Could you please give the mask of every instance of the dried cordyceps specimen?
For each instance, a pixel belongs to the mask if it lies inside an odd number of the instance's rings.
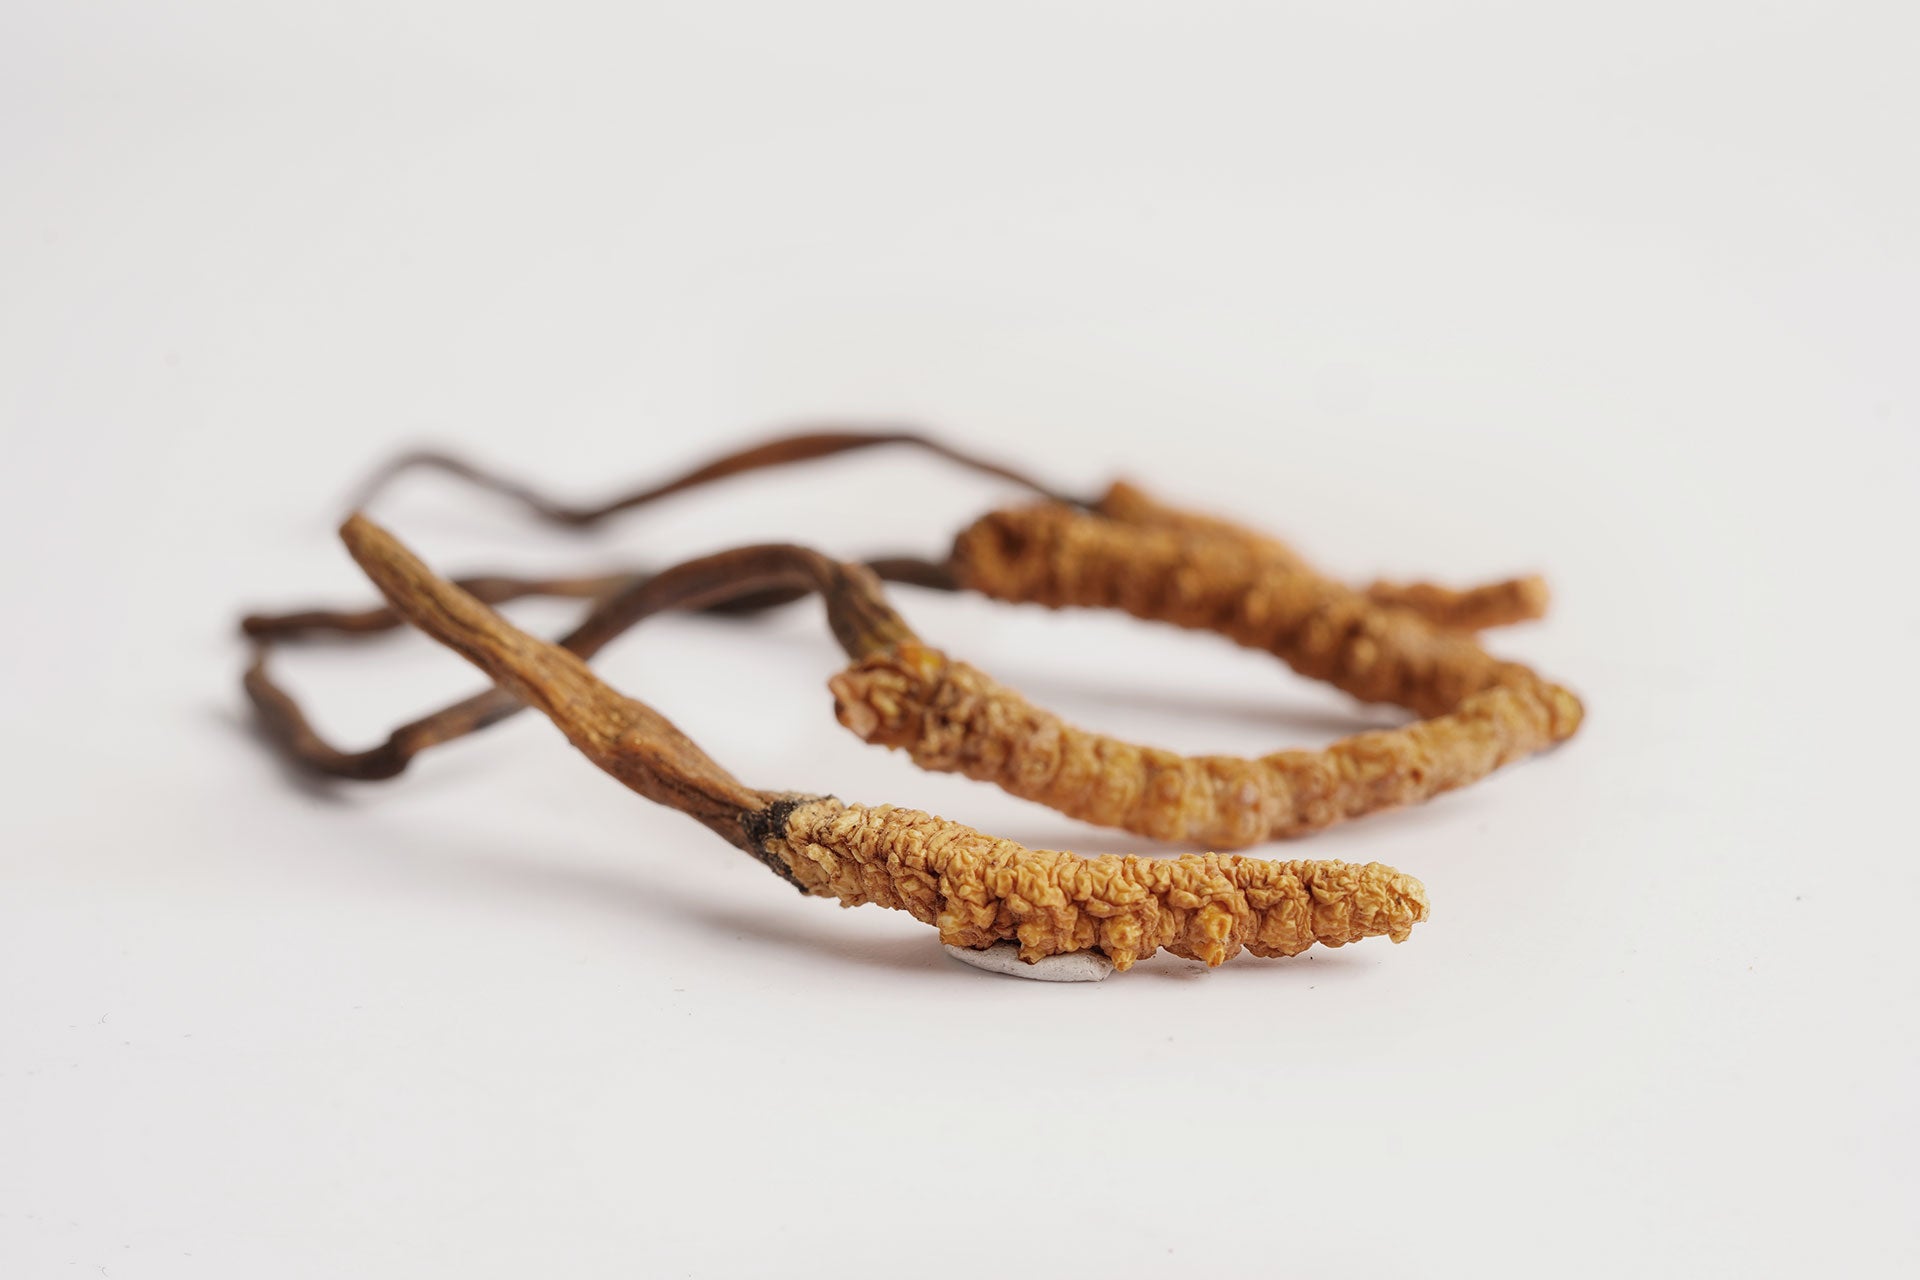
[[[1523,690],[1549,707],[1556,739],[1571,735],[1581,719],[1578,701],[1566,690],[1547,684],[1522,665],[1495,659],[1465,634],[1437,626],[1414,612],[1387,606],[1309,570],[1280,571],[1255,552],[1228,539],[1088,519],[1055,503],[990,513],[959,534],[950,563],[957,581],[967,588],[1001,600],[1044,605],[1118,609],[1140,618],[1211,632],[1280,657],[1302,675],[1325,681],[1364,701],[1393,703],[1423,715],[1445,714],[1474,693],[1505,687]]]
[[[1417,801],[1464,785],[1555,741],[1557,727],[1548,701],[1513,688],[1496,688],[1467,697],[1455,711],[1407,726],[1354,735],[1321,750],[1289,750],[1254,759],[1226,756],[1191,756],[1137,745],[1071,726],[970,666],[924,645],[910,644],[863,659],[831,680],[839,720],[867,742],[905,750],[925,770],[960,773],[1083,820],[1160,839],[1230,849],[1311,832],[1343,820]]]
[[[1425,891],[1415,879],[1381,864],[1266,860],[1235,855],[1189,855],[1176,859],[1104,856],[1093,859],[1063,852],[1035,851],[914,810],[848,805],[826,798],[794,808],[773,847],[809,891],[853,905],[868,902],[901,909],[938,928],[948,944],[979,949],[1006,938],[1020,942],[1022,959],[1097,949],[1122,969],[1162,948],[1216,966],[1244,948],[1259,956],[1294,956],[1317,942],[1331,946],[1380,935],[1402,942],[1427,914]]]
[[[1275,862],[1237,856],[1198,855],[1162,860],[1035,851],[917,811],[849,805],[832,798],[750,789],[726,772],[657,711],[606,686],[575,653],[524,634],[473,596],[439,578],[383,529],[357,515],[341,531],[351,553],[402,617],[484,670],[500,688],[546,714],[581,752],[639,794],[686,813],[810,894],[907,910],[953,945],[976,947],[1017,940],[1025,960],[1078,950],[1099,949],[1121,970],[1161,948],[1217,966],[1243,948],[1260,955],[1294,955],[1317,942],[1333,947],[1373,935],[1403,940],[1428,911],[1424,890],[1413,878],[1378,864]],[[840,641],[853,653],[884,652],[912,639],[864,572],[796,547],[762,547],[736,553],[734,582],[821,592]],[[682,575],[683,604],[700,599],[693,575]]]
[[[902,625],[891,648],[849,651],[856,664],[832,681],[840,720],[868,741],[905,749],[921,767],[962,773],[1091,822],[1225,849],[1296,834],[1456,788],[1572,734],[1582,716],[1578,699],[1523,667],[1495,660],[1464,634],[1387,600],[1380,586],[1359,593],[1318,575],[1284,544],[1221,521],[1162,506],[1131,486],[1117,483],[1090,511],[1057,495],[1034,507],[993,513],[963,531],[945,565],[897,557],[872,563],[882,576],[937,587],[965,587],[1005,600],[1122,609],[1138,616],[1213,631],[1276,654],[1300,671],[1368,700],[1396,702],[1432,719],[1402,728],[1357,735],[1321,751],[1284,751],[1255,759],[1181,756],[1073,728],[970,667],[915,641]],[[753,569],[750,551],[702,559],[653,577],[630,575],[548,582],[491,577],[472,581],[496,601],[535,592],[605,597],[561,646],[587,657],[624,629],[664,608],[755,608],[809,591]],[[370,751],[343,753],[322,742],[266,673],[264,647],[248,675],[248,689],[277,738],[304,764],[342,777],[390,777],[422,749],[511,715],[518,703],[497,689],[405,726]],[[797,438],[735,455],[662,486],[595,508],[568,508],[440,457],[424,459],[511,493],[551,519],[577,525],[722,475],[877,443],[928,443],[918,437],[840,435]],[[1510,620],[1543,594],[1519,580],[1464,594],[1419,585],[1437,613]],[[310,627],[363,631],[398,623],[392,611],[249,618],[246,629],[260,641]],[[891,610],[848,589],[828,596],[829,617],[856,608]],[[931,445],[944,455],[1044,493],[1043,487],[1001,468]]]
[[[1544,615],[1550,598],[1545,581],[1537,576],[1526,576],[1460,590],[1423,582],[1401,584],[1378,580],[1364,590],[1374,602],[1409,610],[1441,626],[1464,630],[1483,630],[1538,618]],[[1311,571],[1306,561],[1282,541],[1219,518],[1168,506],[1126,481],[1115,481],[1093,507],[1097,513],[1119,523],[1165,529],[1209,539],[1224,539],[1274,567],[1297,572]]]

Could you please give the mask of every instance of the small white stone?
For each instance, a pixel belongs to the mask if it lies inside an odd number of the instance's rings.
[[[1102,980],[1113,972],[1113,963],[1101,953],[1086,951],[1052,955],[1030,964],[1020,959],[1018,943],[1003,941],[984,949],[972,949],[943,944],[948,954],[969,966],[1009,976],[1049,982],[1085,982]]]

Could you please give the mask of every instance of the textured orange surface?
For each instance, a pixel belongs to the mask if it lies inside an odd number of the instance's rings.
[[[1094,506],[1099,515],[1118,523],[1226,539],[1263,556],[1278,566],[1298,570],[1310,569],[1307,561],[1288,544],[1277,538],[1226,519],[1165,504],[1126,480],[1115,480]]]
[[[1498,687],[1470,695],[1451,713],[1403,727],[1355,735],[1322,750],[1283,751],[1255,759],[1226,756],[1189,756],[1133,744],[1072,726],[982,673],[925,645],[908,644],[857,662],[831,680],[839,721],[870,743],[906,750],[920,768],[963,774],[1083,820],[1161,839],[1232,850],[1272,838],[1297,836],[1358,815],[1413,802],[1466,784],[1553,741],[1553,713],[1536,686]]]
[[[921,768],[965,774],[1084,820],[1162,839],[1229,849],[1306,833],[1345,819],[1420,800],[1460,786],[1573,735],[1585,714],[1577,696],[1521,665],[1496,658],[1464,631],[1323,577],[1279,544],[1207,517],[1160,508],[1130,487],[1116,486],[1106,500],[1136,521],[1128,523],[1050,503],[991,513],[960,533],[951,559],[957,579],[966,587],[997,598],[1054,607],[1098,607],[1222,635],[1279,657],[1296,670],[1366,701],[1398,704],[1424,718],[1416,724],[1353,736],[1318,751],[1290,750],[1255,758],[1184,755],[1122,741],[1070,725],[977,670],[914,641],[859,659],[832,681],[838,718],[864,740],[907,751]],[[1428,595],[1433,611],[1474,610],[1464,594]],[[1481,590],[1544,596],[1521,582]]]
[[[1457,629],[1476,630],[1506,625],[1543,616],[1549,600],[1545,582],[1535,575],[1459,589],[1423,582],[1401,584],[1378,580],[1364,590],[1374,602],[1411,610],[1440,625]],[[1282,570],[1311,571],[1310,564],[1285,542],[1228,520],[1167,505],[1126,481],[1115,481],[1095,506],[1097,513],[1115,522],[1225,540]]]
[[[1144,618],[1223,635],[1243,645],[1272,653],[1309,678],[1323,680],[1364,701],[1397,704],[1424,716],[1445,715],[1474,694],[1501,687],[1519,690],[1546,706],[1551,737],[1561,739],[1576,730],[1582,713],[1577,697],[1545,682],[1524,666],[1494,658],[1467,634],[1437,626],[1414,612],[1380,605],[1365,595],[1308,570],[1288,571],[1232,540],[1088,517],[1063,506],[1042,504],[988,514],[960,533],[951,558],[958,579],[968,588],[999,599],[1060,607],[1112,608]]]
[[[1441,626],[1473,632],[1545,616],[1551,595],[1543,578],[1528,576],[1462,589],[1450,588],[1426,582],[1400,583],[1378,580],[1366,587],[1365,594],[1376,603],[1410,610]]]
[[[1097,947],[1122,970],[1161,948],[1217,966],[1244,948],[1260,956],[1289,956],[1318,943],[1334,947],[1375,935],[1403,941],[1428,910],[1420,882],[1383,864],[1270,861],[1233,855],[1190,855],[1173,860],[1036,851],[915,810],[845,804],[829,798],[803,803],[786,818],[783,837],[767,844],[807,890],[850,906],[871,903],[902,910],[938,928],[944,943],[977,949],[1005,939],[1017,941],[1026,960]]]

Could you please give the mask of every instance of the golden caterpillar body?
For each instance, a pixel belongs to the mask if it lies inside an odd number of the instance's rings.
[[[1421,800],[1466,784],[1547,745],[1554,737],[1550,714],[1541,700],[1504,686],[1474,694],[1449,714],[1408,726],[1356,735],[1319,751],[1291,750],[1255,759],[1187,755],[1133,744],[1072,726],[972,667],[923,644],[907,643],[855,663],[831,680],[839,721],[869,743],[905,750],[921,769],[962,774],[1083,820],[1167,841],[1234,850],[1268,839],[1298,836],[1349,818]]]
[[[1546,583],[1539,576],[1527,576],[1461,589],[1420,582],[1402,584],[1383,580],[1370,584],[1363,594],[1375,603],[1411,611],[1444,628],[1472,631],[1543,617],[1550,599]],[[1168,506],[1126,481],[1115,481],[1094,507],[1105,518],[1127,525],[1155,527],[1184,534],[1226,541],[1286,572],[1311,572],[1309,564],[1286,543],[1223,519]]]
[[[1383,607],[1363,594],[1309,571],[1288,571],[1236,540],[1181,532],[1175,528],[1090,521],[1058,506],[1041,505],[992,513],[971,525],[957,538],[951,561],[962,585],[994,598],[1059,607],[1109,608],[1191,629],[1210,631],[1279,657],[1304,676],[1328,682],[1362,701],[1398,704],[1423,716],[1443,715],[1478,693],[1504,686],[1542,703],[1555,742],[1573,734],[1583,713],[1573,693],[1548,683],[1524,666],[1492,657],[1467,634],[1441,628],[1409,610]]]
[[[870,808],[825,798],[798,802],[766,847],[808,892],[836,898],[848,906],[872,903],[907,912],[938,928],[943,943],[979,949],[1004,940],[1018,941],[1023,960],[1097,948],[1122,970],[1160,949],[1216,967],[1244,948],[1258,956],[1291,956],[1317,943],[1334,947],[1374,935],[1402,942],[1429,911],[1425,892],[1418,880],[1381,864],[1270,861],[1229,854],[1189,855],[1175,859],[1081,855],[1032,849],[918,811],[887,806]]]

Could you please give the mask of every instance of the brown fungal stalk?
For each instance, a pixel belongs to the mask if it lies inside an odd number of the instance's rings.
[[[650,483],[598,503],[574,503],[556,499],[527,484],[444,451],[425,449],[403,453],[380,468],[362,485],[352,506],[362,509],[397,478],[410,471],[438,470],[515,502],[542,520],[567,527],[584,528],[686,491],[748,473],[879,448],[902,446],[936,456],[961,468],[1011,483],[1050,501],[1077,506],[1086,504],[1054,491],[1021,472],[910,430],[828,430],[794,432],[723,455],[661,482]]]
[[[434,574],[384,529],[357,515],[341,529],[348,548],[397,613],[483,670],[502,690],[545,713],[582,754],[635,791],[690,816],[811,894],[902,909],[937,928],[950,945],[977,947],[1012,939],[1028,961],[1076,950],[1099,950],[1122,969],[1161,948],[1217,966],[1243,948],[1259,955],[1293,955],[1318,942],[1332,947],[1377,934],[1401,941],[1428,912],[1424,890],[1413,878],[1378,864],[1278,862],[1215,853],[1162,860],[1035,851],[917,811],[845,804],[835,799],[753,789],[732,777],[659,712],[606,686],[576,653],[524,634],[475,597]],[[826,598],[836,633],[849,651],[881,652],[917,641],[890,611],[871,607],[878,590],[864,575],[797,547],[766,547],[733,553],[735,578],[760,586],[809,584]],[[698,600],[711,563],[681,577],[682,601]]]
[[[876,570],[913,580],[925,576],[914,562],[879,561],[863,573],[794,547],[783,557],[770,558],[770,548],[747,548],[691,561],[659,574],[618,574],[575,579],[525,579],[496,576],[460,580],[454,584],[485,603],[502,603],[530,595],[588,598],[595,603],[585,619],[557,642],[560,647],[586,659],[642,620],[667,610],[743,611],[794,600],[821,589],[831,601],[840,597],[823,583],[866,582],[863,574]],[[319,735],[295,700],[271,676],[268,659],[274,643],[311,632],[365,635],[405,625],[406,619],[392,606],[352,611],[310,610],[278,615],[247,615],[240,626],[253,643],[253,656],[242,682],[269,739],[296,764],[328,776],[370,782],[397,776],[425,749],[469,735],[518,713],[524,702],[501,688],[488,689],[396,728],[380,744],[356,751],[338,749]],[[867,610],[872,619],[895,617],[882,598],[864,591],[838,608],[838,624],[858,637]],[[858,640],[849,653],[870,651]]]

